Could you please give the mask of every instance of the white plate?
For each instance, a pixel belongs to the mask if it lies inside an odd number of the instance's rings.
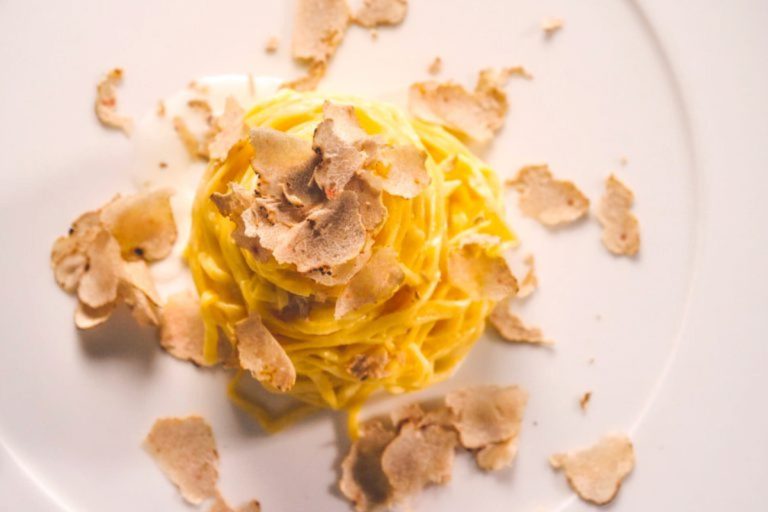
[[[523,64],[536,76],[533,82],[516,81],[508,87],[512,106],[506,127],[485,157],[505,176],[524,163],[548,161],[557,175],[575,180],[591,198],[598,198],[603,178],[613,171],[635,190],[643,238],[642,256],[634,260],[612,258],[602,249],[594,219],[553,233],[520,216],[510,193],[508,218],[537,259],[541,288],[522,312],[558,343],[553,350],[505,345],[486,334],[452,380],[413,396],[378,401],[369,413],[474,382],[519,383],[532,394],[514,469],[494,475],[480,475],[466,455],[458,458],[451,485],[425,492],[414,504],[417,510],[490,510],[586,510],[545,462],[549,453],[591,442],[610,429],[630,431],[637,443],[638,465],[612,510],[759,510],[768,500],[766,465],[766,323],[758,317],[768,309],[766,173],[766,32],[768,8],[760,1],[719,2],[590,0],[450,2],[414,1],[405,24],[396,30],[380,30],[378,41],[352,26],[321,87],[326,90],[401,100],[410,81],[427,78],[426,67],[436,54],[444,59],[443,77],[470,83],[481,66]],[[49,245],[78,213],[130,188],[135,152],[130,141],[97,125],[91,110],[98,74],[118,64],[127,70],[119,101],[126,112],[141,113],[197,76],[242,72],[289,77],[299,74],[288,55],[292,8],[281,2],[237,1],[225,7],[201,0],[161,4],[149,2],[0,3],[0,143],[4,165],[0,180],[4,334],[0,346],[0,495],[12,510],[130,511],[187,509],[139,445],[155,417],[196,412],[205,415],[214,427],[222,459],[221,487],[233,503],[257,496],[266,511],[349,510],[335,492],[336,470],[345,437],[340,415],[321,414],[270,438],[225,400],[225,374],[192,368],[161,353],[149,332],[120,317],[104,332],[77,334],[71,322],[73,301],[55,287],[48,266]],[[537,26],[545,16],[564,17],[567,27],[547,42]],[[265,56],[262,45],[273,34],[283,42],[277,56]],[[578,409],[578,396],[589,389],[595,394],[586,415]]]

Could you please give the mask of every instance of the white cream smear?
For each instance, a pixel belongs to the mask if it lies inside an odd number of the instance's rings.
[[[232,95],[247,112],[256,102],[265,100],[276,93],[282,80],[270,77],[253,77],[249,75],[221,75],[202,78],[162,100],[165,113],[161,116],[156,110],[146,114],[136,125],[133,139],[135,143],[135,160],[133,170],[133,178],[138,190],[150,190],[168,188],[172,190],[171,203],[178,231],[178,239],[170,256],[150,267],[159,292],[164,301],[172,293],[195,288],[183,256],[190,235],[192,206],[199,182],[207,166],[207,162],[189,155],[173,125],[173,117],[181,117],[199,140],[208,129],[207,114],[189,106],[189,100],[204,100],[210,105],[213,116],[219,116],[223,111],[226,99]]]

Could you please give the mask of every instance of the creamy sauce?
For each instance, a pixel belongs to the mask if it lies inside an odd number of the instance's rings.
[[[248,75],[224,75],[197,79],[195,87],[187,87],[162,100],[166,112],[162,117],[155,111],[149,112],[137,123],[134,138],[136,155],[133,170],[133,178],[138,190],[168,188],[174,191],[171,201],[179,235],[172,254],[164,260],[153,265],[152,270],[158,289],[163,299],[175,292],[193,288],[192,278],[182,257],[187,244],[191,223],[191,211],[196,189],[206,167],[207,163],[189,156],[173,126],[173,117],[180,116],[199,139],[207,129],[205,114],[188,106],[189,100],[200,99],[208,102],[215,117],[222,113],[226,97],[233,96],[246,111],[255,103],[266,99],[277,92],[281,80],[269,77],[256,77],[251,80]]]

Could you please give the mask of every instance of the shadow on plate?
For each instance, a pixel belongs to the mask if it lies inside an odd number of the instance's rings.
[[[127,307],[120,305],[114,312],[105,324],[90,330],[77,330],[78,336],[82,350],[90,358],[98,360],[107,359],[121,359],[130,361],[138,365],[148,373],[151,369],[155,358],[159,352],[156,327],[140,327],[131,315]]]

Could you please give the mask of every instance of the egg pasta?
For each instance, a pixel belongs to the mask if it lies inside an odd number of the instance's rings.
[[[294,266],[277,262],[273,257],[264,262],[233,241],[234,223],[220,213],[210,199],[212,193],[225,193],[231,181],[253,190],[259,186],[259,176],[250,163],[255,151],[245,138],[235,145],[223,161],[213,161],[207,169],[194,201],[191,234],[186,254],[199,296],[205,327],[204,357],[209,363],[219,360],[220,331],[231,344],[236,344],[235,324],[257,310],[265,326],[283,347],[296,369],[296,383],[288,393],[303,405],[277,418],[240,392],[239,382],[248,375],[240,369],[230,385],[229,394],[235,403],[253,415],[268,430],[275,431],[317,407],[349,410],[351,431],[355,431],[358,408],[376,390],[401,393],[420,389],[448,377],[485,329],[485,321],[494,303],[490,298],[473,296],[447,278],[447,254],[474,233],[498,241],[486,250],[498,256],[516,240],[504,221],[500,188],[496,174],[453,135],[436,124],[412,119],[390,104],[349,97],[335,97],[285,90],[255,106],[244,117],[248,127],[269,127],[309,141],[323,115],[323,103],[327,100],[353,106],[362,129],[392,144],[411,144],[425,151],[430,184],[412,200],[383,193],[387,216],[373,238],[373,248],[393,248],[405,279],[392,296],[335,318],[334,306],[344,286],[324,286],[296,271]],[[385,361],[383,371],[363,379],[349,369],[364,357]],[[290,317],[284,312],[299,299],[306,307],[306,314]]]

